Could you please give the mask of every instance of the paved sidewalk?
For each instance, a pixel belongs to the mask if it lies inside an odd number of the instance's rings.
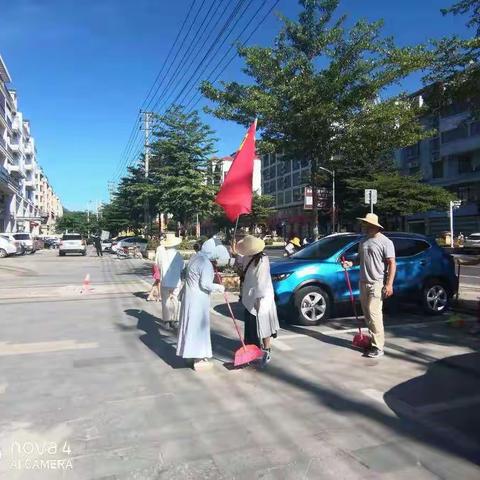
[[[480,479],[480,401],[479,338],[468,335],[467,330],[474,318],[465,315],[465,328],[450,327],[445,318],[426,319],[412,310],[388,316],[386,357],[369,360],[350,347],[354,328],[353,319],[337,319],[316,328],[285,327],[274,344],[272,362],[264,369],[250,367],[233,371],[229,363],[239,343],[221,296],[212,298],[212,337],[215,358],[212,371],[193,372],[175,354],[175,335],[160,322],[160,305],[143,300],[147,285],[139,278],[145,267],[132,261],[120,261],[113,258],[59,259],[46,255],[29,265],[37,274],[26,283],[71,284],[89,269],[93,285],[116,285],[117,292],[65,298],[52,294],[39,299],[1,299],[0,333],[0,478],[9,480],[52,479],[104,480],[291,479]],[[71,461],[72,468],[27,468],[25,460]],[[41,451],[52,444],[60,448],[55,455]],[[30,453],[30,446],[40,449],[40,453]],[[234,310],[240,315],[240,306],[234,302]],[[18,276],[17,286],[26,280]]]

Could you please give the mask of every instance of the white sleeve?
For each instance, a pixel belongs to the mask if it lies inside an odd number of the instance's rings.
[[[265,297],[270,290],[271,278],[270,273],[270,269],[269,260],[267,256],[263,256],[260,260],[257,273],[258,277],[257,282],[257,287],[255,293],[255,298],[261,298]]]
[[[209,260],[201,267],[200,280],[200,285],[201,289],[209,293],[217,291],[223,291],[223,286],[214,283],[214,276],[215,276],[213,268]]]

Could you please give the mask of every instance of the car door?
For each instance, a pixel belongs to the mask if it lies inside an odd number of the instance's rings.
[[[345,302],[350,301],[350,293],[345,272],[340,262],[342,257],[354,264],[353,267],[349,268],[347,272],[350,283],[353,293],[355,299],[358,299],[360,294],[359,289],[360,268],[359,265],[359,242],[357,242],[351,246],[340,255],[339,260],[339,269],[337,273],[337,297],[339,302]]]
[[[400,296],[408,296],[416,293],[424,284],[426,273],[430,266],[429,264],[431,260],[427,252],[431,245],[425,240],[409,238],[396,238],[394,237],[390,239],[394,242],[397,269],[394,284],[394,294]]]

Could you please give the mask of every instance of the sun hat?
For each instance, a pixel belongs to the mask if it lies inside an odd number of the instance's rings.
[[[239,254],[243,256],[252,256],[263,251],[265,247],[265,243],[262,239],[255,237],[251,235],[247,235],[241,240],[240,240],[236,246],[236,249]]]
[[[301,243],[299,238],[297,237],[295,237],[291,239],[290,243],[291,243],[296,246],[299,247],[301,247]]]
[[[384,228],[378,221],[378,217],[377,215],[372,213],[368,213],[364,218],[357,217],[357,220],[378,227],[382,229],[384,229]]]
[[[175,233],[171,232],[167,232],[164,236],[166,237],[161,240],[160,245],[164,246],[166,248],[171,248],[177,246],[182,242],[181,238],[176,236]]]

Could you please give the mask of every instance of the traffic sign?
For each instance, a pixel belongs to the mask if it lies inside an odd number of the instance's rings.
[[[365,189],[365,204],[373,205],[377,203],[377,190],[375,189]]]

